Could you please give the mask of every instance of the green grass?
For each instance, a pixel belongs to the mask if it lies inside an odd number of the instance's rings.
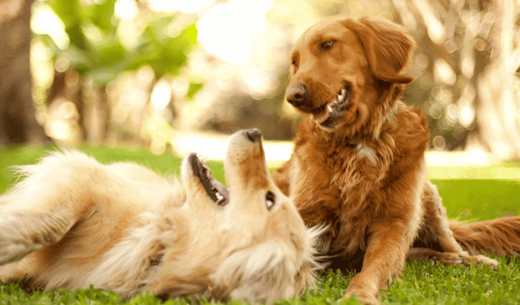
[[[494,271],[488,267],[480,268],[471,268],[435,265],[428,261],[408,262],[404,273],[398,281],[394,281],[383,294],[381,300],[387,304],[520,304],[520,259],[511,259],[499,258],[500,262],[498,270]],[[509,163],[500,166],[431,168],[429,177],[437,185],[450,218],[484,220],[512,214],[520,215],[520,163]],[[0,304],[158,304],[163,303],[151,295],[137,296],[130,300],[124,300],[112,293],[93,289],[70,291],[62,288],[51,292],[34,291],[22,283],[14,282],[7,284],[0,284]],[[103,163],[118,161],[131,161],[148,166],[157,172],[169,175],[178,175],[181,159],[168,154],[157,156],[143,149],[96,147],[85,146],[79,149],[94,157]],[[339,270],[326,270],[320,273],[318,287],[309,290],[300,298],[280,301],[279,304],[335,304],[342,295],[354,273],[343,273]],[[0,148],[0,195],[18,180],[9,167],[13,165],[32,164],[56,148],[50,147],[23,146],[19,147]],[[210,161],[209,165],[215,178],[224,181],[222,163]],[[184,304],[192,302],[187,300],[168,300],[165,304]],[[344,301],[344,304],[358,304],[355,299]]]

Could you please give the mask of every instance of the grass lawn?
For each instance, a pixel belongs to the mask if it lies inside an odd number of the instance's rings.
[[[499,258],[500,262],[498,270],[494,271],[487,266],[481,269],[436,265],[428,261],[408,262],[404,273],[399,281],[395,281],[382,296],[383,303],[388,304],[520,304],[520,259],[512,259]],[[430,168],[430,178],[437,186],[447,208],[449,217],[467,220],[477,220],[490,219],[506,215],[520,215],[520,164],[510,163],[499,166],[485,167],[468,167]],[[59,289],[52,292],[40,292],[16,283],[0,285],[0,304],[161,304],[153,295],[137,296],[130,300],[123,300],[115,294],[94,289],[74,291]],[[157,156],[143,149],[125,148],[84,147],[80,149],[104,163],[119,161],[133,161],[147,166],[158,172],[168,175],[178,175],[181,160],[169,154]],[[339,270],[325,270],[320,274],[318,286],[314,289],[308,290],[301,298],[281,301],[280,304],[327,304],[336,303],[341,296],[353,275]],[[32,164],[54,147],[22,146],[20,147],[0,148],[0,194],[6,191],[17,179],[9,168],[11,165]],[[208,162],[214,177],[222,181],[224,180],[222,164],[218,162]],[[164,304],[191,304],[190,300],[169,300]],[[349,300],[343,304],[357,304],[357,300]]]

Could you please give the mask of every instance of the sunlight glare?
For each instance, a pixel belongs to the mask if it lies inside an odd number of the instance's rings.
[[[230,0],[229,3],[216,5],[211,9],[197,22],[198,38],[207,51],[220,57],[225,61],[237,64],[247,61],[252,56],[252,42],[255,36],[261,33],[264,27],[265,21],[265,15],[272,5],[272,0],[259,0],[255,1],[241,0]]]
[[[212,160],[216,160],[221,161],[225,159],[229,136],[219,135],[215,134],[211,136],[203,133],[184,133],[180,131],[176,131],[171,138],[171,142],[176,152],[180,156],[184,156],[194,151],[208,157]],[[290,159],[294,147],[292,142],[282,141],[274,141],[264,140],[263,143],[266,161],[270,163],[274,162],[279,163],[284,162]]]
[[[443,59],[440,58],[434,61],[434,70],[435,74],[434,75],[437,81],[438,82],[445,83],[451,86],[452,86],[456,83],[457,77],[455,73],[449,64]]]
[[[119,18],[120,19],[127,20],[131,20],[135,18],[139,12],[137,5],[137,3],[133,0],[119,0],[115,3],[114,12],[115,16]]]
[[[474,122],[476,112],[474,107],[471,105],[465,105],[461,110],[459,116],[459,121],[461,125],[467,128]]]
[[[171,13],[177,11],[187,14],[192,14],[197,12],[204,8],[209,7],[216,0],[149,0],[149,5],[152,10],[158,12],[164,12]]]
[[[151,95],[151,104],[152,104],[154,108],[158,110],[163,109],[170,103],[172,93],[172,89],[171,86],[169,82],[163,79],[163,80],[158,81],[153,88]]]
[[[32,14],[31,23],[31,29],[34,33],[42,35],[48,34],[60,49],[66,49],[69,45],[70,41],[68,36],[65,30],[65,26],[59,18],[48,5],[40,3],[35,8]]]
[[[40,86],[46,89],[50,87],[53,81],[54,77],[54,66],[52,63],[52,53],[50,49],[41,41],[37,41],[32,44],[31,51],[31,68],[33,76],[34,81],[36,86]]]

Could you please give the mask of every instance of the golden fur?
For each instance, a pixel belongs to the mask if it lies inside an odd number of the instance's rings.
[[[479,265],[485,264],[497,268],[497,262],[480,253],[516,254],[520,248],[520,217],[514,217],[495,222],[485,222],[474,224],[449,224],[444,207],[435,186],[428,181],[424,154],[427,147],[429,132],[427,120],[420,110],[408,106],[399,100],[406,84],[412,81],[411,77],[402,74],[413,54],[414,42],[399,25],[380,19],[336,16],[324,19],[306,30],[296,43],[292,52],[291,76],[285,97],[297,110],[311,115],[301,122],[294,142],[295,146],[291,159],[273,174],[274,181],[295,203],[306,224],[312,226],[320,224],[329,226],[330,230],[321,236],[320,249],[322,253],[352,261],[361,252],[362,270],[352,279],[344,297],[349,298],[355,295],[364,303],[378,303],[381,289],[404,269],[406,258],[433,258],[445,264]]]
[[[274,184],[270,177],[266,166],[260,133],[256,130],[237,132],[230,140],[224,167],[229,190],[212,178],[208,170],[195,154],[185,157],[181,169],[181,179],[166,179],[144,167],[129,163],[101,164],[79,152],[54,153],[35,165],[24,166],[19,169],[25,178],[10,191],[0,197],[0,266],[0,277],[2,281],[27,275],[31,284],[47,290],[59,287],[74,289],[93,287],[112,290],[125,298],[146,291],[165,297],[203,296],[209,299],[225,301],[235,299],[253,302],[270,302],[299,295],[305,287],[312,286],[315,280],[313,270],[318,266],[314,258],[314,243],[320,231],[306,228],[294,205]]]

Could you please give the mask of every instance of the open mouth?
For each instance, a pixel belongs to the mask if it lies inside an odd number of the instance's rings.
[[[346,109],[350,102],[351,91],[348,85],[341,88],[340,92],[329,102],[317,108],[312,114],[313,119],[316,123],[321,125],[326,123],[329,120],[333,120],[343,116],[343,110]]]
[[[225,206],[229,201],[229,193],[226,187],[220,182],[212,177],[210,169],[200,160],[196,153],[189,154],[189,161],[194,174],[199,179],[203,186],[208,196],[217,204],[221,206]]]

